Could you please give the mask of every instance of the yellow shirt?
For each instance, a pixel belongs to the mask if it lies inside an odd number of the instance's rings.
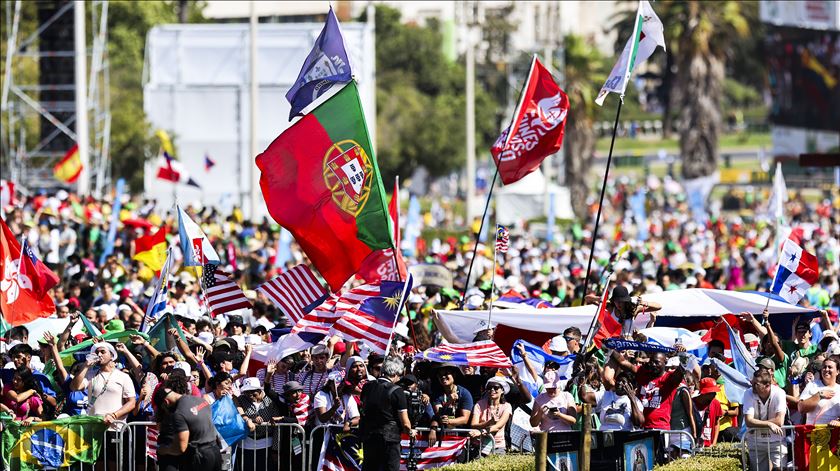
[[[719,420],[719,431],[722,431],[729,427],[733,426],[732,421],[734,417],[726,416],[727,412],[736,408],[740,405],[739,404],[730,402],[727,397],[723,386],[722,385],[716,395],[716,399],[720,402],[721,407],[724,414]]]

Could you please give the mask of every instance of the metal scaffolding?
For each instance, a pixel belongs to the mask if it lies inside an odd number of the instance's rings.
[[[107,43],[108,0],[57,2],[55,9],[48,18],[42,18],[36,29],[24,38],[20,30],[23,2],[18,0],[4,3],[7,35],[7,47],[0,111],[5,119],[4,128],[0,134],[0,174],[15,182],[22,191],[62,187],[53,175],[53,168],[73,144],[62,145],[61,139],[79,142],[76,132],[76,100],[51,99],[50,93],[76,91],[77,82],[87,87],[86,107],[90,132],[88,145],[90,150],[88,171],[91,192],[100,197],[110,184],[110,170],[109,147],[111,121],[109,87],[109,67]],[[53,50],[41,39],[52,28],[65,28],[74,22],[74,8],[85,7],[90,27],[81,37],[85,37],[87,80],[45,84],[38,77],[24,74],[24,70],[31,70],[33,61],[41,74],[39,59],[76,56],[74,49]],[[33,121],[41,121],[40,132]],[[46,128],[43,124],[45,120],[50,124]]]

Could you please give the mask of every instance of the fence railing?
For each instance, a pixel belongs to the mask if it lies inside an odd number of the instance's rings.
[[[317,466],[322,445],[328,438],[326,432],[336,432],[344,427],[339,424],[328,424],[320,425],[308,431],[297,423],[255,424],[255,429],[233,447],[223,448],[223,469],[231,471],[242,471],[255,469],[272,470],[302,470],[313,469]],[[102,471],[153,471],[157,469],[157,425],[153,422],[121,423],[117,430],[109,429],[100,437],[92,437],[89,430],[77,430],[76,434],[102,444],[96,464],[86,463],[75,465],[74,469],[96,469]],[[794,426],[784,426],[782,435],[773,434],[767,429],[749,429],[741,441],[742,461],[745,467],[752,463],[752,469],[766,469],[770,464],[782,468],[794,457],[792,451]],[[469,440],[457,460],[463,462],[486,455],[504,453],[505,449],[496,447],[492,435],[481,435],[480,446],[475,445],[476,440]],[[690,433],[682,430],[652,430],[667,438],[664,445],[674,445],[694,455],[697,445]],[[466,428],[437,429],[437,437],[470,437],[476,433],[476,429]],[[414,457],[419,458],[426,447],[425,442],[430,428],[420,427],[416,431],[422,433]],[[403,441],[402,452],[405,459],[409,450],[407,444]],[[517,443],[510,443],[512,448],[516,448]],[[16,471],[13,465],[9,471]]]
[[[741,441],[741,461],[745,469],[761,470],[772,469],[788,469],[788,462],[793,469],[797,469],[795,452],[793,454],[793,444],[795,436],[795,426],[791,425],[781,426],[782,434],[776,434],[765,428],[748,428]]]

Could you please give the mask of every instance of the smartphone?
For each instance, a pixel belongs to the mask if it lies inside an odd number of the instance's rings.
[[[558,407],[551,407],[547,410],[552,413],[555,413],[560,411],[560,408]]]

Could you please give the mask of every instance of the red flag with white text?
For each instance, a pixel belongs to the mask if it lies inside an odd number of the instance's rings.
[[[504,184],[509,184],[517,181],[537,169],[545,158],[559,151],[562,145],[566,118],[570,106],[567,95],[558,85],[550,73],[535,56],[532,63],[528,79],[512,121],[514,130],[510,136],[510,128],[504,130],[492,147],[491,152]]]

